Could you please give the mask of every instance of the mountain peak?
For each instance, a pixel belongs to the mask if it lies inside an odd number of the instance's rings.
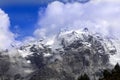
[[[98,33],[93,34],[86,28],[83,30],[73,30],[63,31],[58,34],[51,37],[49,37],[43,40],[36,40],[28,42],[20,47],[18,49],[18,47],[6,52],[7,53],[10,55],[10,60],[12,63],[13,64],[10,69],[11,70],[16,66],[20,68],[18,71],[18,73],[25,77],[30,74],[31,74],[32,77],[34,73],[36,76],[43,80],[43,77],[44,77],[48,77],[44,79],[47,80],[49,79],[47,78],[54,80],[58,79],[59,80],[68,80],[68,78],[70,78],[69,80],[74,80],[80,75],[86,73],[93,80],[95,80],[99,78],[102,71],[107,68],[111,68],[115,63],[119,61],[118,54],[120,45],[116,44],[120,42],[112,39],[106,38],[102,36]],[[47,74],[49,73],[55,73],[52,75],[49,74],[49,77]],[[38,74],[40,75],[35,74],[34,71],[36,72],[36,69]],[[40,73],[41,71],[46,74],[42,74]],[[24,75],[23,74],[23,73],[27,75],[26,76]],[[22,70],[20,73],[19,72],[21,70]],[[48,73],[46,73],[47,70]],[[38,76],[42,76],[42,77],[40,77]]]

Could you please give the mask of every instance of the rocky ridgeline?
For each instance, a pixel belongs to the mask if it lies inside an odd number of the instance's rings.
[[[10,70],[14,70],[17,67],[19,67],[19,69],[13,72],[14,75],[11,76],[15,76],[15,74],[19,74],[22,78],[18,77],[19,79],[20,80],[76,80],[78,77],[79,76],[85,73],[92,79],[90,80],[96,80],[100,77],[103,70],[108,68],[108,69],[112,68],[112,66],[109,61],[110,55],[115,55],[117,51],[114,45],[110,39],[107,39],[103,37],[99,34],[93,34],[88,31],[87,28],[82,31],[83,30],[72,31],[68,31],[62,32],[55,36],[54,38],[50,39],[42,40],[38,41],[34,41],[24,45],[19,48],[13,50],[13,53],[15,53],[12,57],[10,54],[11,59],[9,60],[13,62],[11,65]],[[15,55],[16,53],[16,57]],[[19,53],[19,57],[18,55]]]

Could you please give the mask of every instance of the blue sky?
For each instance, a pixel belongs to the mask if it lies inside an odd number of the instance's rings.
[[[20,1],[14,0],[1,0],[0,3],[0,48],[6,48],[7,45],[9,47],[12,43],[16,44],[25,40],[29,41],[28,40],[48,38],[53,36],[61,31],[66,30],[71,30],[82,29],[86,27],[92,32],[95,33],[97,32],[103,35],[103,36],[114,37],[119,37],[120,39],[120,23],[119,25],[120,19],[120,0],[74,0],[57,0],[59,1],[53,0],[18,0]]]
[[[7,13],[10,18],[11,25],[10,28],[11,31],[18,34],[18,35],[17,39],[21,40],[22,39],[26,36],[31,36],[34,30],[35,30],[35,26],[37,22],[38,18],[38,12],[40,9],[41,8],[46,7],[44,5],[40,6],[41,5],[10,5],[8,6],[3,6],[2,9]]]
[[[47,5],[51,2],[56,0],[25,0],[27,1],[23,0],[19,1],[13,0],[9,1],[7,0],[3,0],[5,1],[0,1],[0,7],[3,11],[4,10],[5,13],[7,13],[10,19],[11,25],[10,24],[10,29],[13,33],[17,33],[18,35],[19,36],[15,39],[20,40],[24,39],[24,37],[28,36],[32,36],[34,31],[36,28],[35,26],[37,22],[39,14],[38,16],[38,12],[39,12],[41,8],[42,10],[47,7]],[[72,0],[60,0],[63,2],[68,2],[66,1],[73,2],[73,0]],[[79,0],[77,1],[86,2],[90,0],[88,0]],[[78,0],[74,0],[76,1]]]

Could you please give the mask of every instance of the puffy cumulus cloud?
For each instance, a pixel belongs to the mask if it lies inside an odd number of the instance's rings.
[[[9,29],[10,23],[8,15],[1,9],[0,10],[0,49],[7,49],[14,40],[14,35]]]
[[[77,2],[71,3],[67,3],[65,4],[61,2],[57,1],[50,3],[47,7],[43,15],[41,17],[41,10],[40,13],[40,18],[38,22],[38,26],[39,26],[34,33],[37,37],[49,36],[54,34],[58,32],[62,29],[80,29],[86,27],[90,29],[90,31],[97,32],[99,32],[106,36],[112,35],[113,36],[120,36],[120,32],[119,34],[120,28],[120,23],[119,25],[120,17],[120,1],[116,0],[117,1],[110,0],[112,1],[106,0],[102,1],[98,0],[92,0],[92,1],[85,4],[82,4]]]

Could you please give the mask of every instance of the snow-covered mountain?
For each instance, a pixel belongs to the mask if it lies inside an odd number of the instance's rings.
[[[109,63],[113,65],[117,63],[117,60],[119,63],[119,59],[116,59],[115,61],[115,58],[119,57],[119,54],[116,53],[119,53],[120,41],[117,39],[113,39],[105,37],[98,33],[94,33],[94,34],[88,31],[89,30],[85,28],[84,30],[78,30],[64,31],[59,33],[59,34],[52,37],[50,37],[44,40],[40,40],[32,41],[26,44],[25,44],[16,50],[18,50],[18,52],[23,56],[21,57],[26,57],[33,54],[33,50],[32,52],[31,49],[40,49],[44,50],[46,48],[50,49],[51,52],[47,52],[47,53],[45,52],[43,53],[44,57],[49,57],[54,55],[52,53],[60,54],[60,52],[63,52],[63,54],[66,49],[70,50],[68,49],[78,49],[79,47],[86,48],[93,48],[95,47],[93,45],[94,45],[98,46],[94,48],[101,47],[104,47],[102,48],[98,48],[97,51],[97,52],[102,54],[104,50],[105,54],[107,54],[110,56],[108,57],[114,59],[114,61],[116,62],[110,61]]]
[[[41,80],[74,80],[79,76],[82,74],[86,73],[90,76],[91,80],[96,80],[99,78],[98,77],[102,76],[101,73],[104,69],[108,69],[112,68],[112,66],[118,62],[119,63],[120,61],[119,56],[120,58],[119,49],[120,45],[120,41],[116,39],[113,39],[107,38],[97,33],[92,34],[94,33],[89,32],[87,28],[83,29],[85,30],[78,30],[64,31],[59,33],[59,34],[52,37],[48,38],[44,40],[38,40],[29,42],[18,48],[14,48],[9,51],[6,52],[4,52],[9,54],[11,63],[9,73],[13,73],[12,77],[13,76],[16,74],[20,74],[25,80],[29,79],[30,80],[38,80],[35,78],[39,78]]]

